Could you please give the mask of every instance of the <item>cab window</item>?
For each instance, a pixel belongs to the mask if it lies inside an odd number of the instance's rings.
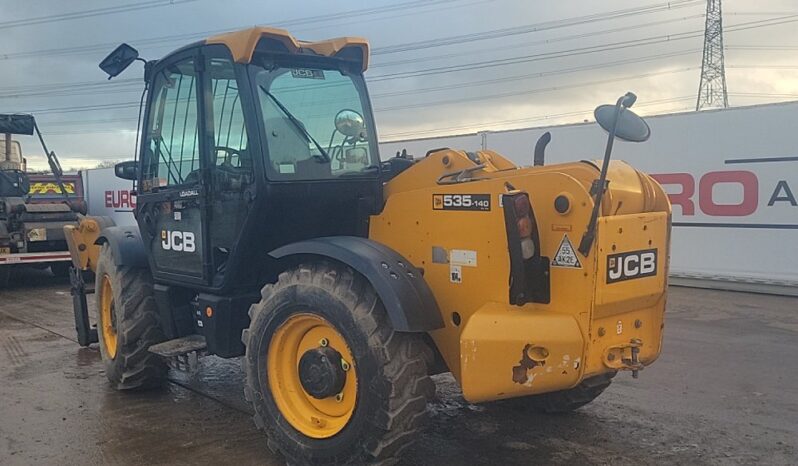
[[[214,145],[212,152],[214,170],[214,191],[219,192],[241,192],[254,182],[253,156],[249,150],[243,110],[232,61],[226,58],[208,58],[207,65],[211,86]]]
[[[200,157],[198,130],[198,121],[197,82],[193,58],[164,67],[155,77],[151,91],[151,104],[145,134],[144,146],[142,154],[142,176],[141,191],[147,192],[157,188],[199,181]]]
[[[267,174],[273,179],[314,179],[335,178],[345,175],[355,176],[373,173],[374,166],[378,164],[376,146],[371,142],[366,118],[368,108],[361,77],[345,74],[338,70],[278,67],[273,69],[263,69],[257,73],[256,84],[264,123],[268,154]]]

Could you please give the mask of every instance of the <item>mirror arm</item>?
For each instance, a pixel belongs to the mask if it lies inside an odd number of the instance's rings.
[[[578,250],[583,256],[587,257],[595,239],[596,229],[599,211],[601,207],[603,196],[608,184],[606,178],[610,160],[618,125],[622,112],[633,105],[637,98],[635,94],[629,92],[616,101],[615,118],[611,130],[609,134],[599,179],[595,182],[591,191],[595,191],[595,196],[594,203],[587,229],[580,242]]]

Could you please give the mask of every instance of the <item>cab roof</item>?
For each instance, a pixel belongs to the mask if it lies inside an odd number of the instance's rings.
[[[205,44],[223,44],[230,50],[236,63],[248,63],[252,60],[255,50],[263,48],[271,51],[295,54],[310,54],[354,60],[360,62],[362,71],[367,70],[369,57],[369,46],[366,39],[358,37],[343,37],[314,42],[298,40],[285,30],[276,28],[258,26],[237,31],[215,35],[205,40]]]

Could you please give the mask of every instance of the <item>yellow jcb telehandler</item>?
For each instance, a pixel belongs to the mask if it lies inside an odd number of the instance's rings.
[[[566,412],[592,401],[619,371],[639,371],[660,355],[669,253],[670,207],[666,194],[652,178],[610,157],[614,138],[643,142],[649,135],[648,125],[628,109],[636,98],[631,93],[596,111],[597,121],[610,133],[603,161],[520,167],[493,151],[433,150],[418,160],[405,155],[383,160],[379,157],[375,123],[363,75],[370,55],[367,41],[349,37],[317,42],[298,41],[284,30],[258,27],[215,36],[182,48],[144,66],[146,96],[137,160],[116,165],[117,176],[136,182],[136,226],[116,226],[107,218],[85,217],[67,232],[74,262],[73,285],[76,326],[82,346],[98,341],[110,384],[122,390],[159,386],[166,377],[168,365],[192,367],[200,354],[241,359],[246,372],[245,394],[270,445],[292,463],[360,463],[395,459],[412,442],[425,417],[425,405],[434,392],[433,374],[451,371],[470,403],[522,397],[531,409]],[[138,59],[138,51],[123,43],[99,65],[112,77]],[[97,324],[90,321],[85,294],[96,291]],[[82,281],[84,270],[96,272],[93,286]],[[541,162],[545,144],[539,145],[536,160]]]

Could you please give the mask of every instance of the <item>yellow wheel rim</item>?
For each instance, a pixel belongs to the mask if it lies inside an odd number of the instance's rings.
[[[100,324],[103,337],[103,344],[107,354],[110,359],[114,359],[117,352],[117,334],[115,326],[115,306],[112,289],[108,275],[104,275],[101,282],[102,292],[100,303]]]
[[[318,439],[332,437],[342,430],[351,418],[356,406],[357,396],[357,379],[354,360],[351,351],[344,338],[326,319],[313,314],[303,313],[291,316],[275,332],[269,345],[267,359],[267,372],[270,391],[280,412],[295,429],[308,437]],[[317,399],[305,391],[301,382],[299,370],[300,359],[307,351],[317,349],[326,346],[341,354],[342,366],[346,368],[343,389],[338,394],[321,399]]]

